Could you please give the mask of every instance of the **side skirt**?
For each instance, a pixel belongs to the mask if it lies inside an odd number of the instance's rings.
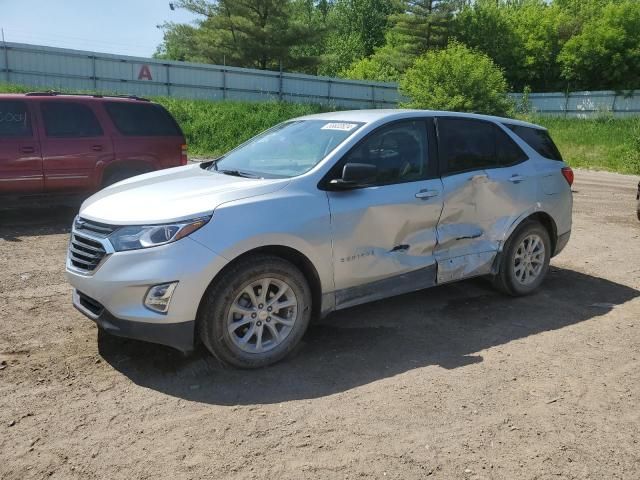
[[[438,262],[437,283],[440,284],[448,283],[468,278],[490,274],[494,272],[494,261],[497,255],[497,251],[488,251],[490,252],[475,253],[447,259]]]
[[[342,309],[377,300],[398,295],[428,288],[436,285],[437,267],[435,264],[430,266],[404,274],[358,286],[339,290],[335,292],[336,310]]]

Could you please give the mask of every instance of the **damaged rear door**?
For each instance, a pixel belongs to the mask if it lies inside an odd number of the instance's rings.
[[[412,119],[392,123],[375,130],[340,160],[330,175],[338,177],[345,163],[363,163],[373,165],[379,170],[375,185],[348,191],[331,191],[327,193],[331,214],[336,300],[336,307],[341,308],[431,286],[435,283],[436,273],[434,251],[437,241],[436,227],[442,208],[442,184],[437,172],[435,133],[433,119]]]
[[[435,254],[438,266],[438,284],[490,273],[505,232],[523,209],[523,196],[530,200],[524,193],[532,182],[516,166],[526,160],[526,156],[506,135],[498,126],[491,122],[479,119],[445,116],[436,118],[440,167],[442,173],[444,205],[437,229],[439,242]],[[516,164],[515,170],[509,167]]]

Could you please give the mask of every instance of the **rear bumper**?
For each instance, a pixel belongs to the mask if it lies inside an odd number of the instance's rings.
[[[118,318],[113,315],[97,301],[74,289],[73,294],[73,304],[76,309],[93,321],[106,332],[116,336],[149,342],[168,346],[184,352],[191,352],[194,348],[194,341],[195,321],[190,321],[175,323],[151,323],[136,321],[130,321]]]

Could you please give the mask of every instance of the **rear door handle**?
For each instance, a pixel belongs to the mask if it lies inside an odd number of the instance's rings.
[[[95,151],[101,151],[103,150],[103,146],[101,145],[94,145],[93,147],[92,145],[92,150]]]
[[[422,190],[415,194],[415,198],[422,199],[429,199],[435,197],[439,195],[439,191],[435,190]]]
[[[21,148],[21,151],[24,153],[35,153],[35,147],[31,146],[25,146]]]
[[[515,183],[519,183],[523,181],[524,179],[525,178],[521,175],[515,174],[516,175],[512,175],[509,179],[510,182]]]

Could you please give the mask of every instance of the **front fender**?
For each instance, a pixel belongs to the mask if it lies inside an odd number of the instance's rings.
[[[230,261],[252,250],[266,247],[281,246],[293,249],[306,257],[313,265],[317,271],[323,294],[334,291],[333,262],[331,235],[331,226],[327,199],[324,192],[308,193],[294,190],[284,189],[272,193],[228,202],[217,207],[209,224],[204,228],[193,233],[192,238],[215,251]]]

